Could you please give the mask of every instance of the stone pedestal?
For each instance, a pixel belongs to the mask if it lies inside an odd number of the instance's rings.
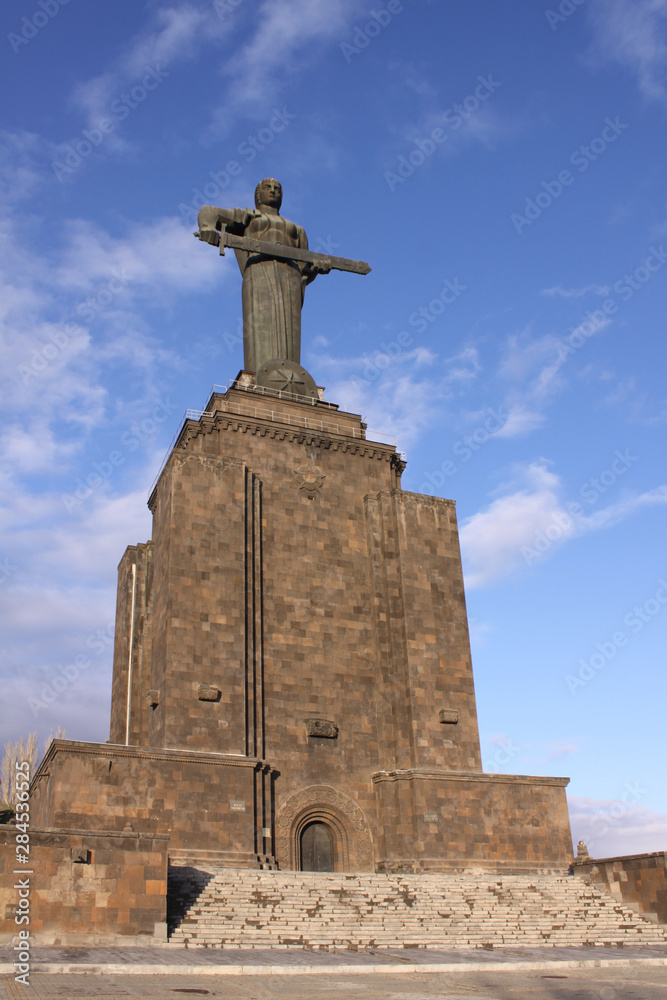
[[[55,741],[40,771],[39,821],[50,825],[91,823],[112,831],[129,820],[136,829],[170,834],[170,849],[218,852],[239,864],[300,868],[300,840],[309,823],[324,823],[332,834],[335,869],[357,871],[388,869],[434,870],[460,865],[563,869],[572,857],[564,789],[567,780],[483,775],[454,502],[402,491],[400,480],[405,463],[392,445],[368,440],[362,419],[320,399],[279,398],[256,391],[246,377],[223,394],[213,394],[203,415],[186,421],[151,496],[153,540],[128,548],[120,563],[110,746]]]

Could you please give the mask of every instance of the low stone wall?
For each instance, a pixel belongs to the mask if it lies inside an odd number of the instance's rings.
[[[27,930],[35,943],[68,945],[77,943],[98,944],[128,943],[147,944],[166,940],[167,850],[169,836],[106,832],[88,833],[76,830],[57,831],[32,828],[29,832],[29,864],[17,863],[15,826],[2,826],[0,830],[0,942],[8,943],[22,930]]]
[[[650,853],[601,859],[576,859],[573,867],[574,873],[590,884],[605,888],[610,893],[637,912],[657,923],[667,924],[667,852]]]

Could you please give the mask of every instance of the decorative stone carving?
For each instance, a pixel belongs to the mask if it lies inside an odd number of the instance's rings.
[[[148,704],[151,708],[156,708],[159,703],[159,691],[156,689],[152,689],[147,692],[146,696],[146,700]]]
[[[579,860],[588,859],[590,856],[586,845],[581,839],[577,845],[577,859]]]
[[[109,759],[103,758],[98,758],[93,760],[93,773],[97,775],[106,775],[110,770],[113,762]]]
[[[286,870],[299,870],[299,838],[304,827],[308,822],[319,821],[328,823],[334,835],[339,871],[374,871],[374,852],[370,826],[361,808],[349,797],[332,786],[314,785],[293,794],[279,809],[276,818],[276,858],[279,868]]]
[[[459,720],[459,715],[458,711],[445,709],[439,711],[439,722],[442,724],[458,724]]]
[[[198,688],[198,701],[216,702],[220,700],[221,694],[220,690],[218,688],[208,685],[200,684]]]
[[[321,492],[325,477],[310,458],[308,462],[295,469],[293,473],[297,487],[301,493],[302,491],[311,500]]]
[[[336,739],[338,735],[338,728],[333,722],[319,719],[306,719],[306,729],[308,737],[315,737],[331,739]]]
[[[91,864],[91,854],[90,850],[83,848],[71,848],[71,862],[78,864]]]
[[[277,393],[284,392],[316,400],[318,396],[317,387],[312,377],[305,368],[290,360],[275,358],[264,363],[257,371],[255,383],[258,387],[271,390]]]

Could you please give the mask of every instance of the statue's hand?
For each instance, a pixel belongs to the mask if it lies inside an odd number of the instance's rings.
[[[220,246],[220,233],[214,229],[200,229],[198,235],[199,239],[214,246]]]
[[[315,277],[319,274],[328,274],[331,270],[331,266],[323,263],[314,263],[312,262],[305,265],[304,270],[304,274],[306,277],[311,279]]]

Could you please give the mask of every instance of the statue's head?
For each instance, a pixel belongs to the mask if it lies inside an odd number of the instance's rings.
[[[279,211],[282,203],[282,187],[279,181],[274,178],[264,178],[257,186],[255,190],[255,206],[259,211],[263,205],[270,206]]]

